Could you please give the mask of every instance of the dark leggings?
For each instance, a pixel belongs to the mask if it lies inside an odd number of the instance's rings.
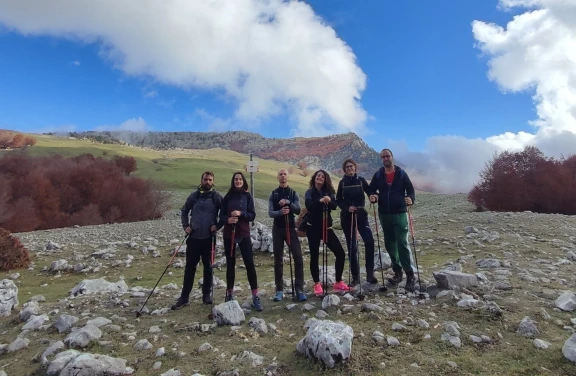
[[[203,279],[204,277],[202,288],[203,294],[209,294],[212,286],[212,269],[211,264],[212,242],[212,238],[202,239],[195,239],[188,236],[186,243],[186,263],[181,297],[187,301],[191,292],[198,263],[202,258],[203,268]]]
[[[311,274],[315,283],[320,282],[319,273],[319,267],[318,260],[320,252],[320,244],[322,237],[322,228],[320,227],[307,226],[306,233],[308,240],[310,251],[310,268]],[[338,238],[331,228],[327,232],[328,235],[327,244],[328,249],[335,255],[336,259],[335,270],[336,268],[336,273],[335,277],[337,282],[342,281],[342,277],[345,261],[345,252]]]
[[[253,290],[257,289],[257,276],[253,258],[251,239],[249,238],[234,239],[238,246],[235,245],[233,252],[231,256],[231,238],[223,238],[227,267],[226,275],[227,283],[227,290],[233,289],[235,280],[236,253],[239,247],[246,268],[248,280],[251,288]]]

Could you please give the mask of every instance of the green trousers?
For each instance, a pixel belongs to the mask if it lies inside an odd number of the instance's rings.
[[[393,214],[386,214],[378,213],[384,236],[385,247],[391,259],[393,272],[400,272],[404,270],[408,276],[414,272],[411,265],[411,251],[409,246],[408,237],[409,228],[408,223],[408,217],[407,213]]]

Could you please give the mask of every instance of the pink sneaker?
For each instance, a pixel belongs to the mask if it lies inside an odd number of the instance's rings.
[[[316,282],[314,286],[314,294],[317,296],[319,296],[323,295],[323,290],[322,286],[320,282]]]
[[[346,285],[343,281],[342,281],[335,283],[333,286],[334,291],[341,291],[346,292],[350,291],[350,287]]]

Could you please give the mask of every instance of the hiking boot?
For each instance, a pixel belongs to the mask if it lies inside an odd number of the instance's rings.
[[[296,297],[298,302],[303,302],[307,300],[307,297],[305,293],[304,295],[304,293],[300,291],[301,292],[297,292],[297,297]]]
[[[316,282],[314,286],[314,293],[316,296],[320,296],[323,295],[324,292],[322,286],[320,282]]]
[[[350,287],[346,285],[343,281],[338,281],[340,282],[336,282],[333,286],[333,290],[336,292],[346,292],[350,291]]]
[[[392,278],[388,278],[388,282],[393,285],[396,285],[400,283],[403,279],[403,275],[402,271],[397,271]]]
[[[203,294],[202,300],[204,305],[210,305],[212,304],[212,300],[211,295],[210,293],[205,293],[207,294]]]
[[[409,292],[414,292],[415,290],[415,280],[414,276],[409,276],[411,277],[407,277],[406,285],[405,286],[405,290]]]
[[[378,280],[374,275],[373,271],[367,271],[367,277],[366,279],[368,283],[373,284],[377,284],[378,282]]]
[[[281,291],[276,291],[276,293],[273,299],[273,301],[278,302],[278,301],[282,301],[283,299],[283,292]]]
[[[350,284],[350,286],[356,286],[360,284],[359,276],[353,276],[352,280]]]
[[[225,301],[226,302],[233,300],[234,300],[234,297],[231,292],[227,292],[226,294]]]
[[[261,303],[260,298],[260,297],[256,295],[254,296],[253,297],[253,306],[256,311],[263,311],[263,307]]]
[[[173,310],[177,310],[189,305],[189,303],[188,299],[185,299],[181,297],[179,298],[178,298],[175,304],[171,306],[172,311]]]

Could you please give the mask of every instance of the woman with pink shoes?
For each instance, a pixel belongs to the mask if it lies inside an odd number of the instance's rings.
[[[330,178],[327,172],[323,170],[318,170],[312,176],[310,182],[310,187],[305,194],[305,205],[309,213],[307,218],[306,235],[308,240],[310,251],[310,269],[314,282],[314,294],[320,296],[324,294],[323,288],[320,282],[319,267],[318,261],[320,250],[320,244],[321,240],[325,240],[325,244],[336,257],[335,272],[336,283],[333,286],[334,292],[347,292],[351,289],[343,282],[342,277],[345,261],[345,252],[338,238],[332,228],[332,222],[331,211],[337,208],[335,196],[335,191]]]

